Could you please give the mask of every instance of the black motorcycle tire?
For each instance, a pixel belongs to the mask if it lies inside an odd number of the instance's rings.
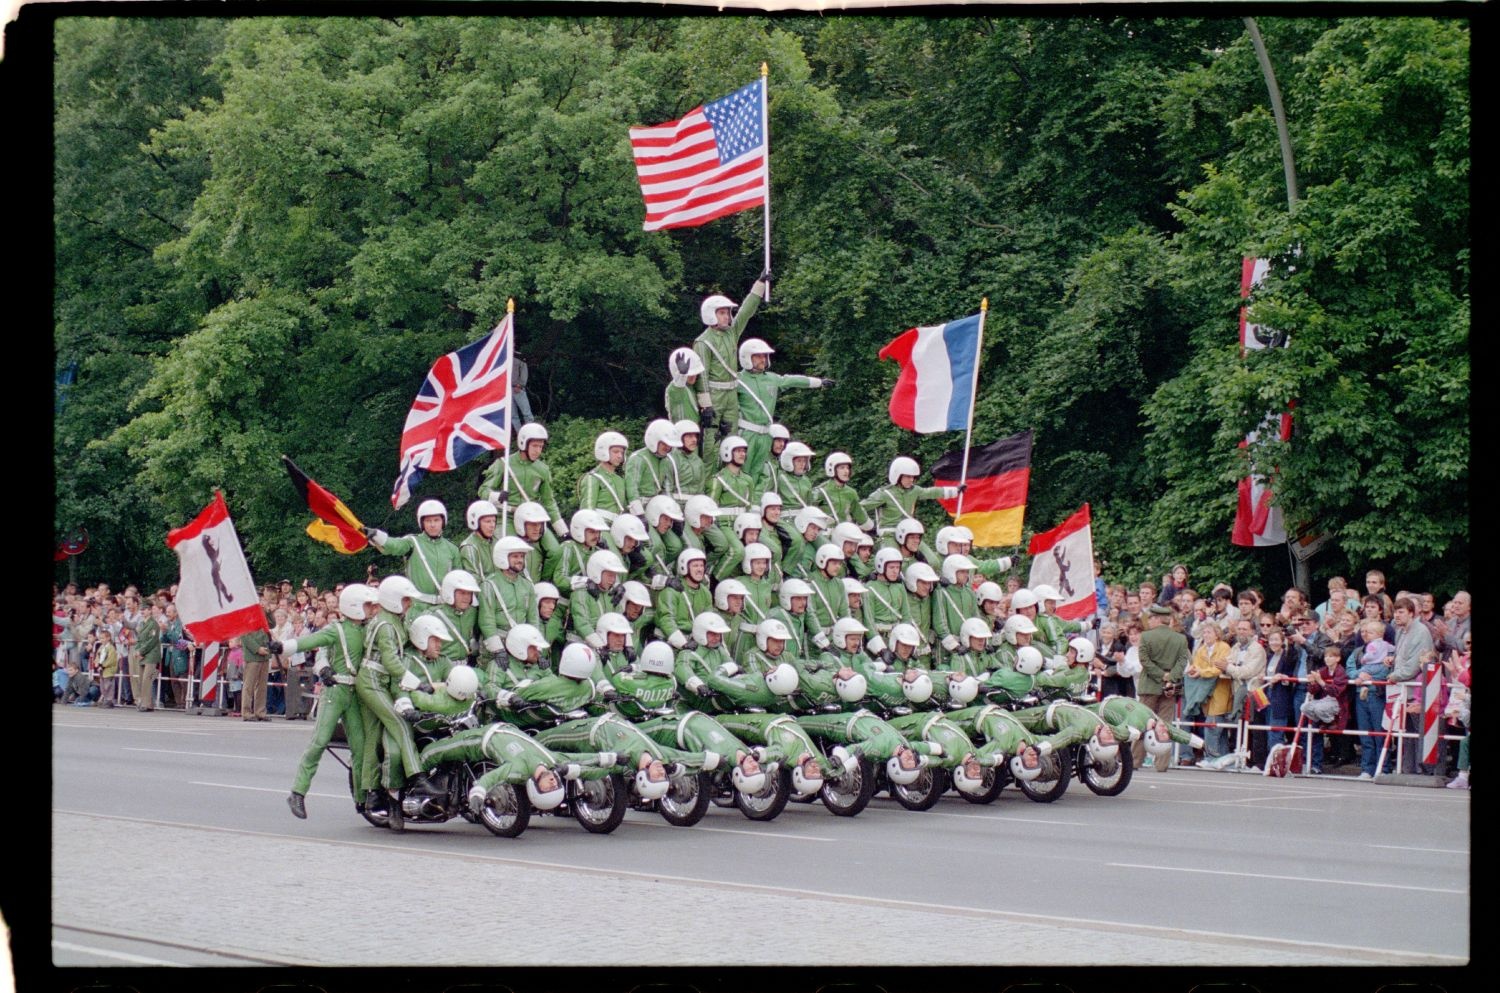
[[[589,833],[606,834],[613,832],[623,820],[628,806],[627,790],[622,776],[618,773],[612,773],[598,780],[581,780],[573,783],[569,791],[570,812],[576,821]]]
[[[826,779],[818,794],[826,808],[835,816],[850,817],[858,815],[871,802],[877,787],[877,775],[873,763],[861,756],[854,771],[850,774],[833,779]]]
[[[1057,779],[1039,779],[1030,781],[1017,779],[1017,786],[1030,800],[1040,803],[1050,803],[1060,798],[1066,791],[1073,774],[1071,758],[1071,748],[1065,748],[1053,752],[1041,761],[1046,765],[1057,765]]]
[[[656,801],[657,810],[668,824],[680,827],[690,827],[701,821],[707,812],[713,792],[712,776],[706,773],[699,773],[695,775],[681,775],[670,780],[667,793]]]
[[[512,838],[520,835],[528,826],[532,808],[524,787],[501,783],[492,789],[485,802],[477,819],[491,833],[500,837]],[[497,807],[492,799],[498,793],[504,809]],[[462,809],[468,810],[467,803]]]
[[[947,790],[949,782],[947,770],[930,765],[922,770],[917,780],[909,785],[890,784],[889,791],[891,797],[907,810],[924,811],[933,807]]]
[[[1008,771],[1003,764],[985,769],[983,781],[984,787],[980,793],[974,794],[958,791],[959,795],[967,802],[975,804],[990,804],[998,798],[1010,779]]]
[[[737,790],[733,793],[733,803],[745,817],[754,821],[766,822],[775,819],[785,808],[793,791],[790,769],[781,767],[774,776],[768,777],[767,785],[761,793],[749,796]]]
[[[1118,749],[1117,766],[1115,772],[1107,776],[1102,775],[1085,748],[1080,746],[1076,763],[1077,775],[1087,788],[1097,795],[1109,797],[1120,795],[1128,786],[1133,774],[1133,758],[1129,745],[1121,744]]]

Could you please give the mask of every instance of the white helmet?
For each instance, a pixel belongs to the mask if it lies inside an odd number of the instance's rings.
[[[992,581],[987,581],[980,584],[976,592],[976,602],[981,606],[986,602],[994,602],[998,603],[1002,601],[1004,595],[1000,585]]]
[[[954,786],[960,792],[971,795],[977,795],[983,792],[984,786],[984,780],[982,774],[978,779],[968,775],[968,761],[962,761],[953,768],[951,773]]]
[[[1023,608],[1037,606],[1038,598],[1035,592],[1027,588],[1023,587],[1013,593],[1011,599],[1011,607],[1013,611],[1018,611]]]
[[[1037,629],[1033,621],[1024,615],[1014,614],[1005,620],[1001,630],[1002,639],[1008,644],[1016,645],[1016,634],[1035,634]]]
[[[436,515],[441,516],[443,520],[443,525],[445,529],[448,522],[448,514],[445,506],[441,501],[434,499],[429,499],[424,501],[418,506],[416,517],[419,527],[423,518]]]
[[[647,643],[642,649],[638,657],[639,668],[643,671],[659,675],[672,676],[674,666],[674,654],[670,645],[664,641],[656,640]]]
[[[1096,656],[1096,649],[1092,642],[1082,637],[1076,637],[1069,640],[1068,644],[1076,651],[1078,662],[1085,664],[1092,662]]]
[[[770,426],[769,435],[773,442],[779,439],[785,441],[791,441],[791,436],[789,430],[783,425],[779,423],[774,423]]]
[[[701,646],[707,646],[707,634],[716,633],[727,636],[731,630],[729,626],[720,615],[711,611],[705,611],[694,618],[692,629],[693,640]]]
[[[731,768],[730,777],[734,789],[742,794],[755,795],[760,793],[764,790],[767,778],[765,771],[757,765],[753,757],[747,756],[747,760],[751,762],[756,771],[748,773],[744,771],[739,762],[735,762]]]
[[[856,578],[849,576],[842,577],[845,590],[846,597],[854,594],[863,594],[867,592],[867,587]]]
[[[597,585],[602,583],[603,575],[606,571],[614,573],[621,579],[627,573],[623,563],[615,552],[605,549],[599,549],[591,554],[586,563],[585,570],[588,580]]]
[[[966,647],[970,638],[977,638],[987,641],[992,633],[990,625],[985,621],[979,618],[970,617],[964,620],[960,628],[959,637]]]
[[[938,554],[946,556],[950,554],[948,549],[949,541],[954,539],[956,528],[951,525],[947,525],[939,528],[936,533],[934,539],[934,547]]]
[[[1111,730],[1107,724],[1100,724],[1086,742],[1085,747],[1092,759],[1097,763],[1107,764],[1111,763],[1118,757],[1119,745]]]
[[[924,581],[935,584],[940,580],[937,573],[924,562],[914,562],[905,569],[905,584],[909,592],[917,593],[917,583]]]
[[[683,549],[677,559],[676,566],[677,576],[686,578],[689,574],[689,564],[694,561],[701,561],[705,563],[705,571],[707,567],[707,558],[705,553],[700,549],[689,547]]]
[[[736,448],[744,448],[748,451],[748,443],[744,438],[737,435],[730,435],[720,440],[719,451],[719,458],[721,463],[731,463],[733,452]]]
[[[440,597],[443,603],[450,606],[454,605],[456,591],[461,590],[468,591],[476,597],[480,591],[479,584],[473,575],[466,570],[456,569],[448,572],[444,577],[440,585]]]
[[[700,426],[696,421],[688,419],[684,419],[674,422],[673,427],[679,441],[679,447],[683,447],[681,439],[689,434],[701,436],[703,431]]]
[[[863,548],[868,546],[873,548],[875,544],[874,537],[867,533],[861,532],[857,548]]]
[[[514,515],[515,525],[520,533],[524,535],[524,529],[531,523],[547,524],[550,520],[550,515],[540,503],[529,501],[520,504],[517,508]]]
[[[769,506],[783,506],[784,501],[779,494],[773,490],[767,490],[762,493],[759,502],[759,506],[762,512]]]
[[[1032,646],[1028,645],[1018,648],[1015,661],[1015,669],[1022,674],[1033,676],[1042,671],[1045,665],[1045,661],[1040,650]]]
[[[793,787],[799,796],[810,796],[818,792],[823,784],[821,768],[813,761],[807,761],[805,767],[803,762],[792,763],[791,772]]]
[[[668,361],[668,368],[672,384],[679,387],[687,386],[686,376],[694,375],[700,375],[704,373],[705,369],[703,362],[691,348],[685,347],[679,347],[670,354]]]
[[[572,642],[565,646],[560,657],[557,669],[559,675],[576,680],[586,680],[592,678],[597,659],[595,650],[584,642]]]
[[[794,459],[801,457],[811,459],[815,453],[810,447],[799,441],[792,441],[784,448],[779,457],[779,462],[783,470],[790,473],[794,471]]]
[[[751,574],[753,561],[759,559],[769,562],[773,561],[773,556],[769,547],[757,540],[746,544],[743,560],[741,564],[742,573],[747,575]]]
[[[653,759],[647,767],[638,769],[634,777],[635,788],[638,795],[643,801],[659,799],[667,793],[670,787],[670,776],[662,774],[660,780],[651,779],[651,773],[664,769],[659,761]]]
[[[1047,601],[1051,600],[1056,601],[1061,601],[1061,596],[1054,586],[1047,584],[1039,584],[1031,589],[1041,606],[1043,612],[1050,612],[1047,607]]]
[[[799,678],[796,668],[789,664],[784,662],[778,665],[765,675],[765,681],[768,691],[777,696],[788,696],[795,692],[799,684]]]
[[[901,456],[894,459],[889,465],[887,476],[889,484],[893,485],[897,484],[900,478],[907,475],[916,477],[921,473],[918,463],[910,457]]]
[[[626,635],[628,645],[633,638],[633,629],[629,621],[619,612],[610,611],[601,614],[599,619],[595,626],[596,633],[601,635],[620,634]]]
[[[509,570],[509,556],[514,553],[530,553],[532,546],[521,538],[514,535],[508,535],[497,539],[492,547],[492,558],[494,566],[502,571]]]
[[[866,678],[860,672],[851,670],[848,677],[835,676],[835,688],[840,700],[846,703],[854,703],[864,698],[868,689]]]
[[[793,599],[797,597],[810,598],[813,594],[812,587],[805,581],[792,577],[788,577],[781,584],[779,594],[779,601],[782,609],[790,611]]]
[[[916,673],[914,678],[906,678],[905,674],[901,680],[901,688],[904,696],[911,703],[918,704],[926,702],[931,696],[934,689],[931,677],[924,669],[907,669],[907,674]]]
[[[738,579],[728,578],[720,582],[715,590],[714,597],[714,603],[718,610],[725,611],[729,610],[729,597],[734,596],[748,597],[749,591]]]
[[[684,520],[684,516],[681,508],[675,499],[666,495],[658,495],[650,498],[646,506],[647,522],[652,528],[656,527],[663,515],[675,522]]]
[[[470,531],[478,531],[481,519],[487,516],[498,516],[498,509],[489,500],[479,500],[470,504],[466,511],[466,523]]]
[[[890,632],[890,640],[893,645],[905,643],[915,649],[921,646],[922,639],[919,629],[913,624],[902,622],[894,625]]]
[[[420,597],[421,593],[408,577],[401,575],[393,575],[381,580],[377,588],[377,599],[382,608],[392,613],[399,614],[403,613],[402,599],[407,598],[416,599]]]
[[[361,621],[365,619],[365,613],[364,608],[366,604],[379,602],[377,592],[375,588],[363,583],[354,583],[344,587],[339,596],[339,610],[342,615],[350,620]]]
[[[794,517],[794,525],[798,533],[805,533],[810,526],[816,525],[823,529],[833,524],[833,519],[819,508],[811,506],[806,506],[797,511]]]
[[[849,522],[840,522],[835,525],[832,532],[833,541],[842,549],[844,544],[848,542],[856,542],[856,549],[861,538],[866,534],[855,525]]]
[[[645,544],[648,540],[646,530],[639,518],[629,514],[619,514],[610,527],[610,534],[616,544],[622,546],[625,538],[632,538],[639,544]]]
[[[885,547],[876,551],[874,555],[874,578],[884,579],[887,566],[892,562],[899,564],[903,561],[899,550],[891,547]]]
[[[752,512],[746,511],[736,515],[733,522],[733,529],[736,537],[742,541],[746,530],[753,529],[759,530],[764,525],[760,516]]]
[[[594,442],[593,451],[595,462],[607,462],[610,457],[610,449],[617,447],[628,450],[629,442],[623,434],[613,431],[607,431],[598,435]]]
[[[664,443],[671,448],[680,447],[680,441],[677,437],[676,430],[672,422],[658,417],[647,425],[644,434],[644,446],[649,453],[655,455],[659,446]]]
[[[869,630],[858,620],[847,616],[836,621],[832,627],[832,637],[833,643],[841,648],[846,644],[846,639],[851,635],[865,635]]]
[[[904,545],[910,534],[925,535],[925,526],[915,518],[906,517],[899,521],[895,528],[895,538],[898,545]]]
[[[453,698],[459,700],[471,699],[478,690],[479,682],[477,674],[474,669],[467,665],[455,665],[448,674],[445,681],[446,692]]]
[[[959,704],[967,704],[977,697],[979,688],[979,680],[971,674],[952,672],[947,677],[948,692],[950,701]]]
[[[824,570],[829,561],[845,561],[845,557],[842,551],[835,545],[830,543],[819,546],[815,553],[815,567],[819,570]]]
[[[1021,747],[1020,751],[1010,759],[1010,769],[1013,777],[1018,780],[1025,781],[1035,781],[1041,774],[1041,761],[1039,752],[1033,745],[1027,744]],[[1028,767],[1024,759],[1028,755],[1032,757],[1035,765]]]
[[[569,533],[572,540],[581,544],[585,541],[585,531],[592,530],[602,534],[608,530],[608,526],[601,515],[595,510],[584,508],[575,512],[570,520]]]
[[[430,639],[435,636],[442,642],[447,642],[453,639],[446,626],[440,618],[434,614],[428,613],[417,617],[411,624],[409,632],[410,642],[420,651],[425,651]]]
[[[647,587],[639,581],[630,580],[623,583],[623,603],[634,603],[644,608],[651,608],[652,602]]]
[[[720,511],[716,503],[712,498],[702,494],[698,494],[689,497],[685,504],[684,510],[687,526],[696,529],[702,526],[701,521],[705,516],[711,519],[716,518]]]
[[[548,811],[557,808],[566,797],[566,782],[559,778],[555,788],[545,792],[539,789],[534,775],[527,777],[525,784],[526,794],[533,808],[540,811]]]
[[[535,598],[538,603],[544,599],[562,600],[560,592],[556,586],[549,582],[543,581],[535,584],[534,589]]]
[[[1148,722],[1143,738],[1145,749],[1159,760],[1170,752],[1172,748],[1172,742],[1170,736],[1163,741],[1158,733],[1158,727],[1164,729],[1169,726],[1153,716]]]
[[[528,649],[534,647],[541,653],[549,649],[549,644],[538,628],[530,624],[523,623],[511,628],[505,639],[505,649],[510,656],[522,662],[527,661]]]
[[[784,643],[790,640],[791,635],[784,623],[774,618],[768,618],[757,624],[756,639],[757,646],[762,653],[767,650],[768,641],[774,639]]]
[[[968,571],[971,577],[976,567],[973,561],[964,555],[950,554],[943,560],[942,569],[943,578],[952,583],[958,583],[957,573],[961,571]]]
[[[758,338],[748,338],[740,343],[738,350],[738,361],[742,370],[753,370],[753,356],[758,355],[771,356],[776,351],[767,342]]]
[[[840,465],[846,465],[850,466],[852,472],[852,458],[847,453],[840,451],[836,451],[829,454],[825,459],[824,467],[825,475],[831,479],[835,477],[835,470]]]
[[[717,326],[717,310],[723,308],[738,309],[738,304],[726,296],[716,294],[706,297],[700,305],[700,316],[705,326]]]
[[[531,441],[539,440],[545,442],[549,439],[549,434],[542,424],[532,421],[521,426],[517,435],[517,450],[524,453]]]
[[[922,770],[926,764],[924,756],[917,756],[918,760],[914,769],[903,769],[897,756],[892,756],[886,763],[886,773],[891,782],[897,785],[909,785],[914,782],[920,777]]]

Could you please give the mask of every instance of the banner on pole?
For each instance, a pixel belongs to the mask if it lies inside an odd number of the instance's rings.
[[[1032,557],[1028,586],[1034,588],[1041,584],[1052,585],[1062,596],[1055,615],[1073,621],[1096,613],[1090,507],[1087,502],[1060,525],[1049,531],[1033,536],[1028,546],[1028,552]]]
[[[213,501],[189,524],[169,532],[165,542],[178,554],[180,568],[180,579],[176,603],[185,628],[195,642],[222,641],[257,630],[267,629],[265,613],[258,601],[256,588],[222,495],[216,490]]]

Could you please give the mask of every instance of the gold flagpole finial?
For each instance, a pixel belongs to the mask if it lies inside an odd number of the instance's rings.
[[[981,303],[981,312],[987,312],[988,306],[988,298],[983,296]]]
[[[513,297],[509,297],[507,303],[507,314],[513,314],[515,310],[515,302]]]
[[[763,78],[768,76],[769,71],[767,63],[763,61],[761,64],[761,74]]]

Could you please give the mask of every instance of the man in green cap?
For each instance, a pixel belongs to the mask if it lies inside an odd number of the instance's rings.
[[[1147,628],[1140,636],[1138,649],[1141,671],[1137,678],[1138,699],[1155,713],[1159,720],[1171,723],[1176,717],[1177,693],[1190,658],[1186,637],[1171,627],[1173,614],[1170,608],[1154,603],[1146,612]],[[1132,759],[1139,768],[1144,761],[1145,745],[1138,739],[1132,746]],[[1158,772],[1165,771],[1168,763],[1164,760],[1155,760],[1152,767]]]

